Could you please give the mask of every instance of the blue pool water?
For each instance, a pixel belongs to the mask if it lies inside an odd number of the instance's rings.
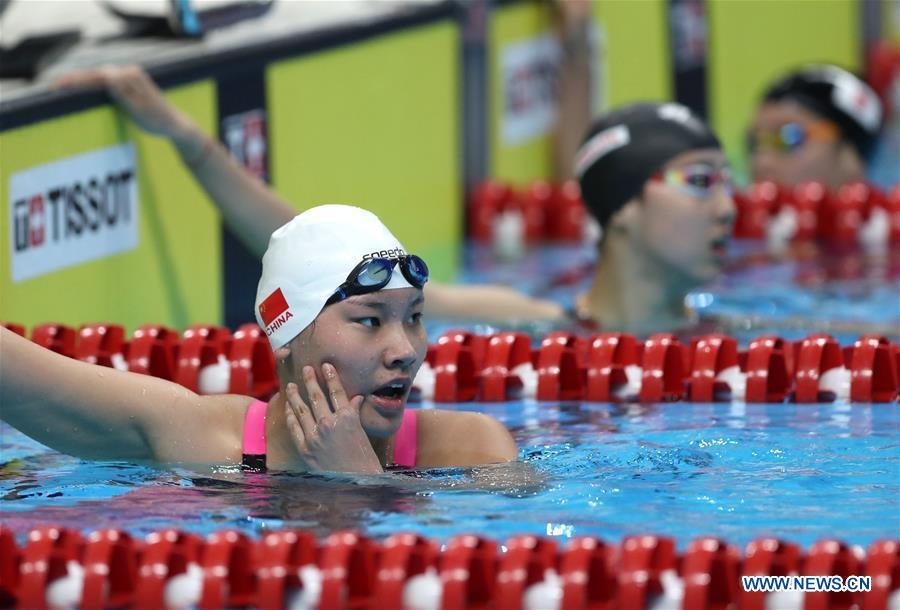
[[[520,532],[564,538],[590,534],[618,541],[623,535],[650,532],[674,536],[682,547],[695,535],[716,535],[741,545],[758,536],[776,535],[806,545],[827,536],[863,545],[880,538],[900,536],[900,409],[895,405],[769,405],[677,404],[619,407],[579,404],[514,403],[478,406],[508,424],[521,448],[522,463],[471,470],[454,469],[430,471],[419,478],[396,474],[355,482],[311,476],[239,474],[207,469],[159,469],[120,463],[91,463],[53,453],[7,427],[2,428],[4,464],[0,480],[4,524],[20,533],[42,522],[83,530],[114,526],[141,535],[172,525],[203,534],[231,526],[256,534],[268,528],[308,527],[321,536],[341,528],[355,528],[377,538],[408,529],[443,540],[457,533],[476,532],[499,540]]]
[[[878,538],[900,537],[900,406],[893,404],[746,405],[670,403],[661,406],[512,402],[503,404],[439,405],[443,408],[484,410],[510,427],[520,447],[520,462],[471,470],[454,469],[353,480],[306,475],[247,475],[222,469],[152,467],[125,463],[87,462],[55,453],[0,423],[0,521],[20,535],[39,524],[56,524],[85,531],[112,526],[140,535],[171,526],[204,534],[230,526],[255,534],[268,528],[305,527],[320,535],[351,527],[378,538],[405,529],[443,540],[457,533],[476,532],[499,540],[520,532],[559,537],[594,535],[617,541],[624,535],[649,532],[675,537],[682,549],[694,535],[715,535],[741,545],[758,536],[774,535],[807,545],[826,536],[864,545]],[[814,262],[740,263],[724,279],[691,295],[694,307],[704,315],[758,316],[760,322],[752,328],[728,330],[742,341],[769,331],[794,339],[809,333],[796,319],[814,324],[834,322],[900,330],[900,283],[888,266],[828,268],[827,257]],[[586,283],[592,254],[588,248],[547,248],[510,265],[493,263],[484,251],[470,250],[465,281],[503,281],[533,293],[566,301]],[[432,320],[428,329],[432,340],[454,323]],[[860,332],[833,332],[844,345],[853,341]],[[749,254],[740,243],[733,248],[736,260]],[[535,338],[551,329],[532,326]]]

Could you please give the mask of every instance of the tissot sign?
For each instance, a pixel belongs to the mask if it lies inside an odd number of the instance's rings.
[[[94,151],[25,170],[11,176],[9,184],[9,213],[11,274],[14,282],[19,282],[54,271],[136,248],[138,243],[138,206],[136,182],[135,154],[133,144],[127,143]]]

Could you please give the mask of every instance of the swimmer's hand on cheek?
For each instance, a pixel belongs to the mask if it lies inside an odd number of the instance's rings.
[[[302,369],[309,405],[301,398],[297,385],[293,383],[287,384],[285,411],[288,429],[292,440],[300,456],[312,471],[327,472],[382,473],[383,469],[367,436],[360,423],[359,412],[363,399],[362,395],[348,398],[333,366],[326,363],[322,368],[328,390],[328,398],[323,394],[312,366],[306,366]]]

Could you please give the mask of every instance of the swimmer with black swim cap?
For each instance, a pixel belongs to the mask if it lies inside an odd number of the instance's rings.
[[[598,321],[601,327],[640,333],[686,323],[684,298],[690,290],[713,278],[723,267],[725,246],[732,229],[734,210],[730,173],[720,143],[709,127],[686,107],[675,103],[634,103],[601,116],[592,125],[575,158],[575,170],[587,208],[603,228],[599,260],[590,290],[578,298],[576,309],[578,317]]]
[[[829,65],[813,65],[793,72],[771,85],[763,95],[763,100],[749,129],[747,142],[750,155],[752,172],[754,180],[771,180],[788,186],[811,180],[823,181],[829,189],[835,189],[846,183],[864,179],[867,163],[875,147],[882,121],[882,107],[877,95],[866,83],[848,71]]]

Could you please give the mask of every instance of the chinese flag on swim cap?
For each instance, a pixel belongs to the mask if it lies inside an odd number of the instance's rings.
[[[281,314],[289,308],[281,289],[279,287],[263,301],[259,306],[259,313],[266,327]]]

